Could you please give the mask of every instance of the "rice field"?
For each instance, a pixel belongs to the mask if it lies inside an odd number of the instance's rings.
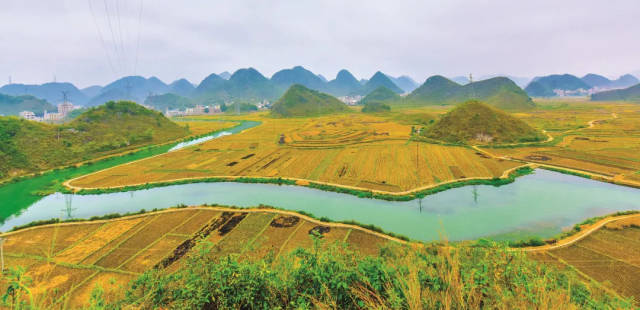
[[[543,252],[534,252],[530,254],[531,258],[562,268],[575,268],[584,278],[594,280],[623,296],[635,298],[636,302],[640,300],[640,251],[640,216],[609,223],[581,240],[571,245]]]
[[[464,178],[488,178],[499,177],[506,171],[521,164],[505,160],[489,158],[470,148],[413,142],[409,140],[412,126],[380,117],[361,115],[350,115],[305,119],[272,119],[258,115],[261,125],[239,134],[209,141],[200,145],[184,149],[102,171],[71,181],[70,186],[89,188],[115,187],[193,178],[221,176],[276,177],[300,179],[388,192],[401,192]]]
[[[578,103],[558,110],[536,111],[520,116],[531,123],[536,124],[556,138],[557,143],[549,146],[494,149],[487,149],[490,153],[524,161],[547,164],[590,172],[606,176],[618,181],[640,181],[640,106],[632,104],[610,103],[606,104]]]
[[[111,220],[41,226],[5,234],[6,241],[4,248],[6,269],[25,268],[24,278],[29,278],[28,286],[34,294],[37,305],[46,308],[79,308],[88,307],[94,288],[100,287],[107,302],[121,297],[129,281],[151,268],[161,268],[170,273],[180,267],[182,258],[199,242],[212,242],[214,247],[211,255],[218,256],[235,253],[244,253],[257,258],[282,255],[296,248],[310,246],[314,243],[311,235],[317,235],[328,244],[334,241],[348,242],[349,246],[366,254],[374,254],[376,249],[390,241],[378,235],[350,225],[322,223],[290,213],[283,213],[273,210],[238,210],[210,207],[195,207],[170,210]],[[1,294],[6,292],[11,276],[5,276],[0,281]]]

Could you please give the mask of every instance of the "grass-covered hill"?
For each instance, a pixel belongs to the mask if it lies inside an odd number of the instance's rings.
[[[0,115],[4,115],[6,116],[13,115],[17,115],[23,111],[31,111],[37,114],[42,114],[46,110],[50,112],[56,111],[58,109],[50,104],[45,100],[36,98],[36,97],[29,95],[14,96],[2,94],[0,94]]]
[[[159,143],[184,137],[188,134],[188,130],[168,120],[161,113],[149,110],[132,102],[109,102],[104,105],[90,109],[70,122],[62,125],[51,125],[19,119],[14,117],[0,117],[0,179],[11,175],[38,171],[65,165],[145,145]]]
[[[481,102],[472,100],[459,105],[444,115],[439,120],[429,127],[422,133],[425,137],[437,140],[455,143],[466,143],[473,144],[477,143],[488,144],[492,143],[495,144],[540,141],[544,140],[546,136],[523,121],[493,107]]]
[[[298,117],[315,116],[349,111],[349,108],[342,102],[336,98],[330,95],[309,89],[301,85],[296,84],[290,87],[278,101],[272,105],[271,114],[277,117]]]
[[[624,89],[620,89],[601,92],[592,95],[591,98],[592,101],[636,101],[640,102],[640,84]]]
[[[387,112],[391,110],[391,107],[383,102],[377,101],[370,101],[366,103],[365,104],[361,111],[364,113],[372,113]]]
[[[365,105],[369,103],[376,102],[395,102],[401,100],[401,98],[398,94],[387,88],[382,85],[371,92],[362,99],[359,103]]]
[[[534,108],[535,104],[524,91],[508,78],[502,77],[496,77],[464,85],[458,84],[442,76],[432,76],[426,80],[423,84],[407,96],[407,100],[412,103],[421,104],[446,105],[456,104],[470,100],[479,100],[496,107],[500,109],[509,110],[526,110]]]
[[[591,88],[591,86],[581,79],[573,75],[567,74],[561,75],[550,75],[542,77],[536,77],[525,89],[528,95],[535,97],[549,97],[555,95],[554,90],[574,91],[581,89],[586,90]]]

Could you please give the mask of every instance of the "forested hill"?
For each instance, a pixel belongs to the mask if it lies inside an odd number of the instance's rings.
[[[155,144],[180,138],[188,135],[188,130],[172,122],[160,113],[149,110],[132,102],[109,102],[104,105],[88,110],[71,122],[61,125],[52,125],[24,120],[13,117],[0,117],[0,179],[19,174],[44,170],[77,162],[150,144]]]

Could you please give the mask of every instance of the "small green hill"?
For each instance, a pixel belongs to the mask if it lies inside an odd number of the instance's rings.
[[[4,115],[6,116],[13,115],[17,115],[23,111],[31,111],[37,114],[42,114],[45,110],[50,112],[57,111],[57,108],[48,103],[46,100],[40,99],[30,95],[12,96],[10,95],[0,94],[0,115]]]
[[[364,106],[362,110],[363,113],[372,113],[387,112],[391,110],[390,106],[382,102],[376,101],[368,101]]]
[[[401,96],[389,89],[383,86],[380,86],[363,98],[359,103],[365,105],[371,102],[390,102],[397,101],[401,100]]]
[[[509,110],[527,110],[535,108],[535,104],[522,89],[509,79],[504,77],[497,77],[479,81],[463,85],[458,84],[442,76],[432,76],[422,85],[407,96],[407,101],[420,104],[429,104],[448,105],[455,104],[469,100],[479,100],[500,109]]]
[[[345,104],[336,98],[330,95],[309,89],[301,85],[297,84],[291,86],[285,93],[271,108],[271,114],[277,117],[298,117],[315,116],[336,113],[346,112],[350,110]]]
[[[447,113],[439,120],[423,132],[423,136],[433,139],[455,143],[471,143],[492,144],[511,143],[541,141],[546,138],[544,134],[529,125],[523,121],[493,107],[478,101],[471,100],[459,105]]]
[[[624,89],[620,89],[600,92],[592,95],[591,98],[592,101],[636,101],[640,102],[640,84]]]
[[[132,102],[108,102],[108,103],[88,110],[70,122],[62,125],[52,125],[24,120],[13,117],[0,117],[0,179],[11,175],[44,170],[123,151],[145,145],[160,143],[184,137],[188,134],[188,130],[172,122],[160,113],[149,110]]]

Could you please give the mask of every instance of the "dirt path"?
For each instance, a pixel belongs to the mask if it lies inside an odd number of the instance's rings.
[[[592,233],[596,231],[604,226],[609,223],[620,220],[632,218],[640,218],[640,214],[632,214],[628,215],[609,217],[605,218],[591,225],[587,228],[582,230],[578,233],[561,240],[551,245],[546,245],[535,247],[529,247],[513,250],[521,250],[527,252],[545,251],[559,248],[569,246],[583,239]]]

